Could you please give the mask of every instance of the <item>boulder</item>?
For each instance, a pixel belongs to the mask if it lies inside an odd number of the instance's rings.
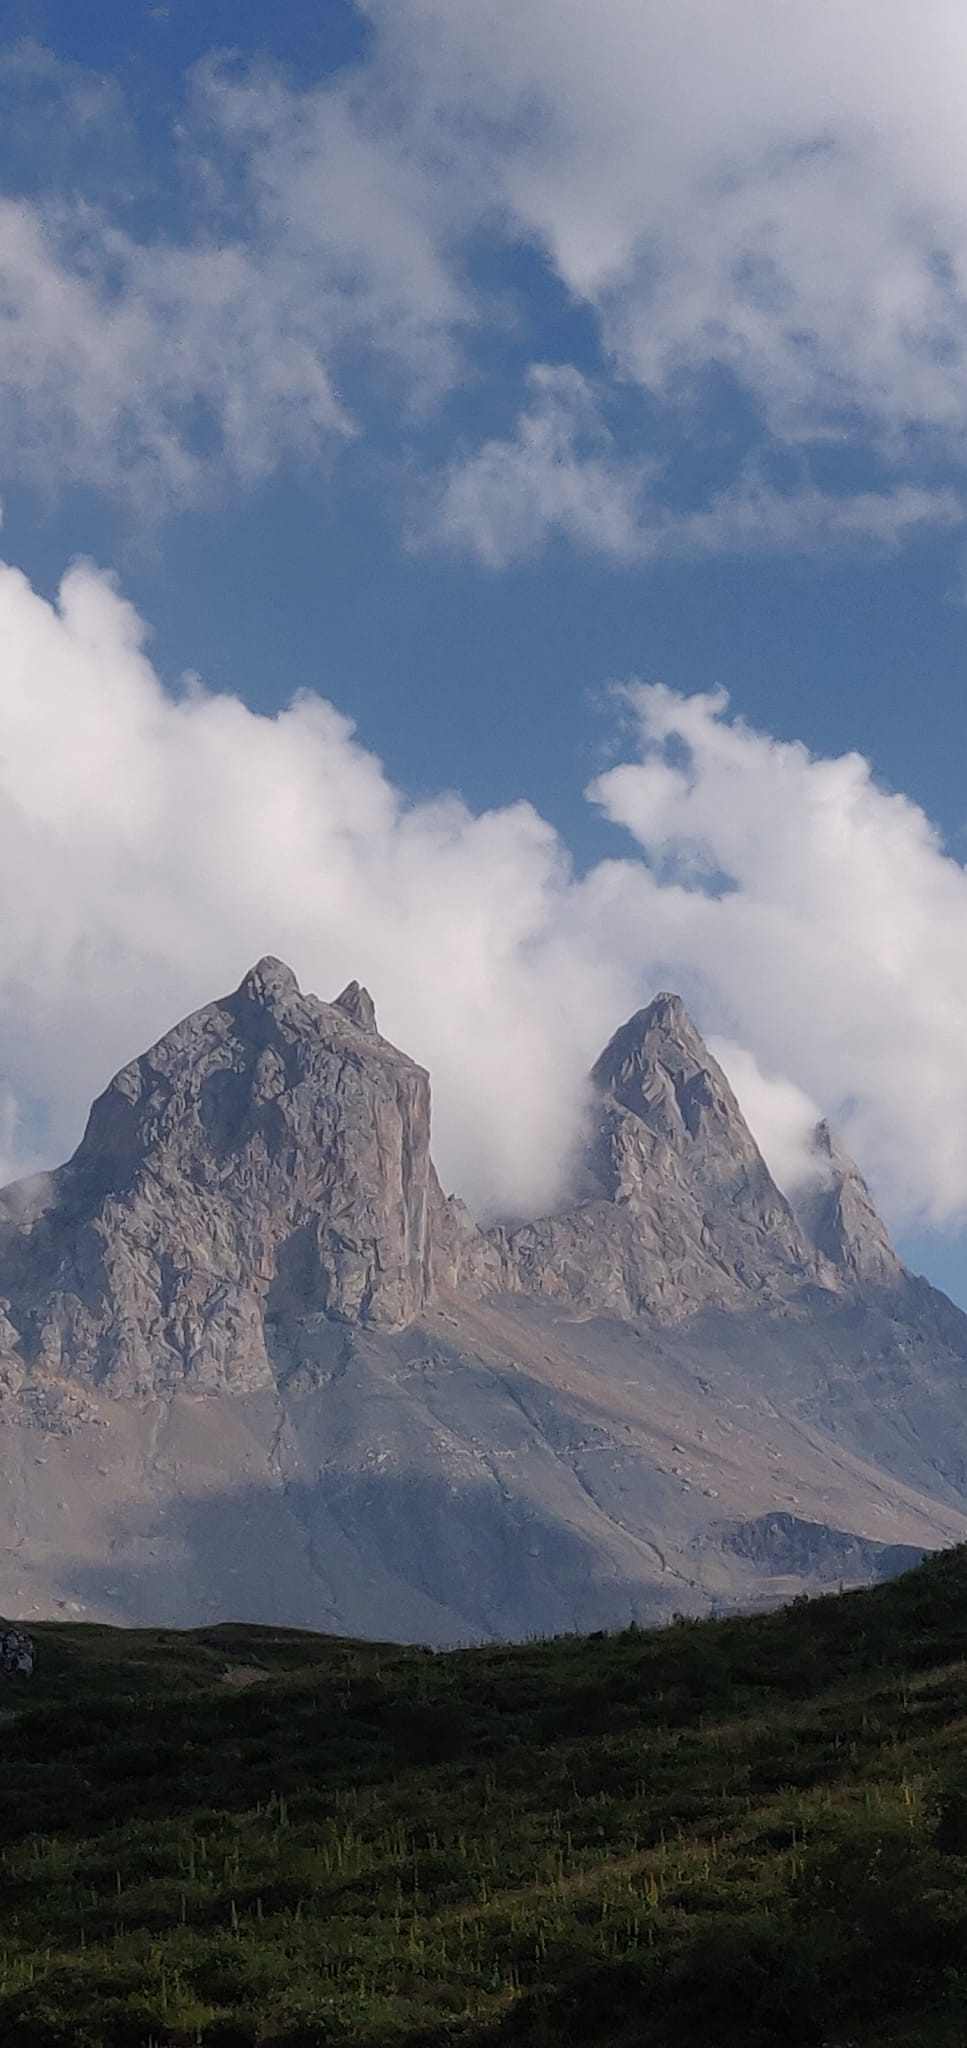
[[[16,1676],[31,1677],[34,1671],[35,1657],[35,1645],[30,1635],[9,1623],[0,1621],[0,1678],[7,1678]]]

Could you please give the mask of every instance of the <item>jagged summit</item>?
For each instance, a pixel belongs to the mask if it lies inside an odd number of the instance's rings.
[[[238,1000],[264,1009],[285,1008],[295,1003],[307,1003],[314,1009],[337,1009],[367,1035],[378,1036],[375,1006],[370,992],[354,978],[328,1005],[319,1003],[319,998],[304,995],[294,971],[287,963],[272,955],[266,955],[257,962],[243,978],[234,996]]]
[[[15,1228],[16,1197],[0,1202],[0,1290],[21,1360],[141,1391],[186,1384],[242,1387],[274,1384],[267,1325],[291,1314],[382,1327],[402,1327],[420,1315],[434,1292],[434,1257],[448,1271],[472,1227],[449,1210],[429,1158],[430,1094],[426,1071],[377,1034],[371,1000],[356,983],[333,1005],[302,993],[290,968],[268,956],[252,969],[233,993],[196,1011],[117,1075],[93,1106],[81,1146],[51,1181],[43,1213],[26,1232]]]
[[[705,1210],[720,1208],[723,1197],[735,1215],[758,1203],[759,1221],[782,1230],[787,1252],[805,1271],[814,1253],[843,1279],[891,1284],[905,1274],[866,1183],[826,1118],[818,1123],[811,1139],[815,1173],[790,1204],[778,1192],[730,1085],[678,995],[663,991],[616,1032],[592,1069],[591,1081],[603,1104],[615,1106],[689,1157],[700,1179]],[[628,1152],[628,1125],[604,1118],[598,1127],[608,1144],[598,1144],[594,1171],[599,1189],[622,1198],[620,1156]],[[802,1241],[797,1245],[789,1230],[790,1219],[799,1227]]]
[[[664,991],[615,1033],[592,1069],[593,1116],[577,1180],[579,1199],[569,1211],[515,1233],[513,1243],[528,1285],[592,1311],[675,1322],[706,1308],[739,1308],[750,1299],[787,1301],[818,1282],[833,1284],[789,1202],[774,1182],[730,1086],[678,996]]]
[[[592,1069],[592,1080],[600,1087],[614,1089],[622,1074],[637,1070],[651,1058],[655,1048],[662,1038],[677,1042],[683,1050],[691,1050],[700,1058],[705,1049],[681,997],[668,991],[662,991],[621,1025],[608,1042]]]
[[[619,1029],[594,1067],[587,1141],[576,1192],[560,1214],[484,1233],[441,1190],[431,1159],[429,1076],[378,1033],[371,996],[354,980],[330,1003],[302,991],[290,968],[266,955],[231,993],[193,1012],[118,1074],[93,1106],[83,1141],[64,1168],[0,1195],[0,1607],[29,1614],[75,1601],[90,1618],[192,1623],[229,1615],[431,1641],[599,1626],[742,1597],[794,1567],[814,1586],[830,1544],[957,1541],[967,1530],[966,1319],[897,1264],[861,1177],[825,1126],[815,1137],[822,1173],[794,1212],[771,1178],[726,1079],[678,997],[662,994]]]
[[[811,1242],[821,1254],[857,1280],[877,1284],[894,1284],[906,1271],[897,1256],[859,1168],[842,1145],[826,1118],[817,1123],[812,1138],[812,1152],[817,1168],[815,1178],[795,1194],[795,1211]]]
[[[663,993],[628,1019],[611,1038],[591,1070],[591,1084],[600,1094],[610,1096],[636,1114],[647,1113],[663,1090],[659,1075],[683,1077],[706,1067],[709,1055],[679,996]]]
[[[238,996],[257,1004],[268,1005],[301,996],[301,989],[293,970],[284,962],[274,956],[266,955],[257,962],[244,977],[237,992]]]
[[[322,1004],[316,996],[304,995],[294,971],[285,962],[269,954],[258,961],[243,978],[234,995],[234,1002],[269,1011],[297,1011],[304,1025],[313,1018],[317,1024],[320,1011],[338,1011],[368,1037],[379,1038],[374,1001],[368,990],[354,979],[328,1004]]]
[[[369,991],[356,980],[352,980],[335,999],[335,1006],[344,1012],[367,1035],[378,1036],[375,1006]]]
[[[16,1190],[0,1197],[0,1301],[12,1360],[140,1390],[185,1384],[273,1385],[272,1331],[313,1316],[378,1329],[412,1324],[446,1291],[547,1295],[587,1313],[675,1323],[710,1308],[736,1310],[754,1301],[790,1302],[809,1288],[890,1282],[903,1275],[859,1173],[823,1126],[815,1139],[825,1175],[794,1209],[775,1185],[725,1077],[678,997],[664,992],[617,1031],[592,1069],[593,1112],[575,1200],[562,1213],[506,1231],[480,1232],[458,1203],[444,1199],[430,1156],[430,1087],[425,1070],[379,1035],[372,997],[354,980],[330,1004],[304,992],[286,963],[265,955],[231,994],[191,1014],[118,1074],[94,1104],[76,1155],[46,1183],[42,1207]]]
[[[729,1187],[735,1186],[737,1171],[759,1170],[764,1164],[727,1078],[713,1057],[679,996],[663,992],[615,1033],[591,1071],[591,1083],[598,1093],[675,1144],[700,1141],[706,1150],[706,1162]]]

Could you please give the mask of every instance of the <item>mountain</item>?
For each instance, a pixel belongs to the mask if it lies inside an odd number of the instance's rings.
[[[376,1328],[401,1328],[417,1320],[433,1298],[435,1280],[457,1276],[462,1238],[475,1235],[443,1198],[429,1154],[430,1099],[427,1073],[379,1036],[370,997],[354,983],[331,1006],[302,995],[290,970],[268,958],[253,969],[233,995],[189,1018],[119,1074],[95,1103],[75,1158],[33,1190],[20,1186],[0,1196],[0,1287],[21,1353],[36,1370],[134,1395],[165,1394],[184,1387],[245,1393],[276,1384],[267,1332],[290,1312]]]
[[[331,1004],[302,993],[290,969],[266,958],[226,997],[196,1012],[118,1074],[94,1105],[79,1149],[63,1168],[0,1194],[0,1612],[185,1624],[230,1616],[437,1644],[599,1626],[765,1601],[842,1580],[873,1580],[912,1557],[967,1537],[967,1318],[899,1262],[858,1171],[823,1124],[814,1138],[816,1177],[793,1204],[775,1185],[726,1080],[676,996],[662,995],[619,1030],[593,1069],[586,1143],[567,1205],[554,1215],[483,1231],[440,1185],[430,1155],[430,1084],[424,1070],[380,1036],[371,997],[354,982]]]
[[[796,1213],[812,1244],[841,1271],[852,1275],[857,1281],[889,1286],[902,1278],[902,1269],[858,1167],[843,1148],[826,1120],[820,1121],[813,1134],[811,1149],[817,1172],[797,1198]]]
[[[675,1323],[703,1308],[742,1308],[752,1292],[761,1300],[783,1301],[818,1275],[817,1252],[770,1175],[729,1085],[676,996],[663,993],[615,1034],[593,1069],[594,1124],[577,1179],[584,1199],[567,1213],[526,1226],[511,1241],[512,1259],[523,1285],[580,1308],[632,1319],[648,1314]]]

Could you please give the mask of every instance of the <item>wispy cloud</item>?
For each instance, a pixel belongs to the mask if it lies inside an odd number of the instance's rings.
[[[70,101],[77,177],[53,151],[47,185],[7,196],[0,217],[0,460],[50,486],[66,476],[161,507],[234,482],[251,485],[288,457],[315,462],[378,423],[415,479],[424,525],[497,566],[558,533],[622,561],[669,548],[819,547],[862,534],[891,546],[924,520],[955,520],[967,486],[967,158],[959,87],[967,57],[967,18],[956,0],[914,14],[901,0],[818,0],[809,10],[682,0],[673,8],[630,0],[533,0],[524,11],[503,0],[366,0],[371,35],[357,64],[303,87],[269,67],[210,62],[193,75],[171,149],[163,205],[151,225],[82,174],[97,86],[51,74],[50,92]],[[468,444],[469,416],[456,400],[444,416],[452,444],[420,440],[420,422],[467,377],[503,379],[501,405],[519,372],[493,345],[500,319],[481,284],[480,254],[526,249],[588,321],[585,358],[547,368],[552,341],[539,294],[520,284],[537,360],[520,388],[516,430]],[[697,398],[711,373],[727,380],[740,399],[747,431],[715,493],[686,512],[665,508],[652,468],[693,447]],[[832,485],[815,456],[832,445],[878,466],[882,490]],[[597,401],[645,392],[656,432],[628,445]],[[794,449],[802,481],[794,492],[770,485],[775,448]],[[34,48],[10,60],[44,92],[46,59]],[[436,515],[424,512],[436,470]]]
[[[878,490],[831,493],[806,483],[780,491],[749,462],[731,487],[711,493],[698,505],[682,509],[667,502],[667,478],[657,460],[623,451],[605,423],[598,391],[571,366],[539,365],[529,373],[529,399],[510,435],[455,458],[413,530],[416,542],[431,540],[471,553],[492,569],[532,555],[557,535],[622,564],[656,558],[794,551],[805,555],[860,542],[895,551],[913,527],[963,525],[967,506],[954,488],[901,483]]]
[[[465,310],[460,290],[436,252],[427,179],[396,159],[390,139],[373,137],[341,87],[298,96],[266,74],[242,79],[208,66],[196,76],[182,153],[188,192],[173,178],[170,229],[141,239],[97,204],[60,190],[0,201],[0,456],[46,488],[72,480],[124,495],[155,512],[235,480],[252,485],[289,453],[309,461],[358,431],[339,386],[348,369],[374,359],[389,364],[405,399],[442,390],[453,375],[453,334]]]
[[[530,400],[509,439],[494,439],[452,464],[414,537],[439,540],[474,553],[492,569],[535,552],[556,533],[620,561],[641,555],[644,495],[655,465],[623,457],[607,429],[588,381],[572,366],[535,365],[529,373]]]

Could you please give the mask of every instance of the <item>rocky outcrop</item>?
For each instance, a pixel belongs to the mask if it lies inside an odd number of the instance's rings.
[[[715,1532],[723,1550],[750,1563],[768,1575],[822,1585],[880,1583],[920,1564],[925,1552],[916,1546],[883,1543],[784,1512],[775,1512]]]
[[[795,1194],[796,1216],[810,1244],[841,1273],[860,1283],[891,1285],[905,1277],[905,1271],[892,1246],[887,1229],[876,1210],[868,1188],[856,1164],[845,1151],[826,1119],[816,1125],[812,1146],[816,1175]]]
[[[754,1301],[789,1300],[809,1284],[835,1288],[838,1282],[771,1177],[730,1086],[676,995],[661,994],[616,1033],[591,1072],[594,1103],[589,1137],[577,1178],[578,1200],[561,1214],[515,1230],[508,1243],[515,1284],[582,1310],[633,1318],[646,1315],[671,1324],[705,1309],[739,1309]]]
[[[263,959],[233,994],[194,1013],[117,1076],[94,1105],[79,1151],[42,1188],[39,1204],[20,1188],[0,1197],[0,1291],[7,1362],[144,1394],[182,1386],[250,1390],[275,1380],[265,1337],[273,1318],[297,1316],[392,1329],[411,1323],[427,1308],[436,1284],[486,1266],[488,1251],[464,1210],[444,1199],[429,1155],[430,1090],[427,1072],[379,1036],[371,997],[354,982],[331,1005],[301,993],[292,971],[275,959]]]
[[[32,1677],[35,1665],[35,1645],[32,1637],[23,1630],[0,1620],[0,1679],[15,1677]]]

